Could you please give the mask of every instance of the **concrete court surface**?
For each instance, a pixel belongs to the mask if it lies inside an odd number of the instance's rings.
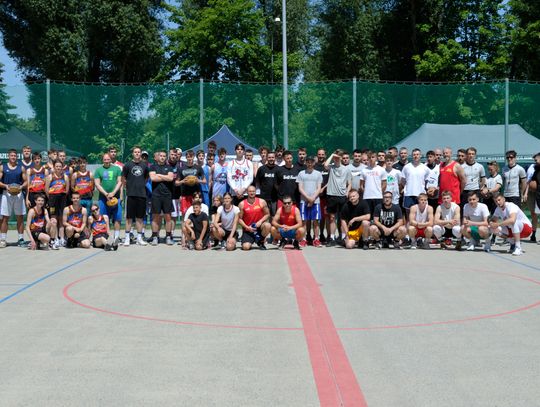
[[[33,253],[13,246],[0,251],[0,406],[360,406],[399,407],[438,406],[540,406],[540,246],[524,242],[525,253],[521,258],[499,253],[409,250],[347,251],[341,248],[306,248],[301,252],[276,250],[228,253],[219,251],[189,252],[173,246],[119,248],[118,252],[76,249]]]

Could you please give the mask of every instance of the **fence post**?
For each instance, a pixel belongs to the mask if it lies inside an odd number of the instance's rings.
[[[200,149],[203,150],[204,136],[204,86],[204,82],[203,78],[200,78]]]
[[[47,79],[46,82],[46,130],[47,134],[46,135],[46,139],[47,151],[51,151],[51,121],[50,100],[50,79]]]
[[[505,77],[505,117],[504,138],[504,146],[503,157],[504,155],[508,149],[509,127],[509,79]]]
[[[357,102],[357,80],[355,76],[353,79],[353,149],[354,151],[357,147],[357,108],[356,110]]]

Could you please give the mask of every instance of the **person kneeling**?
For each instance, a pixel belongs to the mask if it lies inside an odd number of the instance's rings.
[[[299,243],[305,236],[305,230],[299,209],[294,205],[291,196],[284,196],[282,202],[283,206],[278,209],[272,220],[272,225],[271,232],[274,239],[281,239],[278,249],[283,249],[287,243],[292,243],[295,250],[301,250]]]
[[[370,235],[376,242],[375,248],[378,249],[384,247],[388,248],[390,243],[393,243],[393,247],[396,249],[401,249],[401,245],[400,241],[404,238],[407,232],[405,227],[403,225],[403,217],[401,209],[398,205],[392,203],[393,194],[388,191],[383,194],[383,203],[376,206],[374,213],[374,224],[370,228]]]
[[[187,241],[187,246],[189,250],[203,250],[207,248],[209,236],[209,226],[208,215],[202,211],[201,201],[195,200],[192,205],[193,211],[185,221],[183,227],[183,234]]]
[[[110,239],[109,220],[108,216],[100,213],[99,205],[93,203],[91,206],[91,214],[88,219],[88,223],[91,235],[94,248],[104,248],[105,251],[110,251],[112,246],[113,242],[109,241]],[[115,249],[116,251],[119,245],[114,245]]]
[[[351,249],[355,247],[358,242],[358,248],[362,247],[368,250],[368,240],[371,214],[368,203],[364,200],[360,200],[359,192],[353,188],[348,195],[348,200],[341,210],[341,229],[342,233],[345,237],[344,241],[346,249]]]
[[[212,232],[214,237],[219,243],[220,248],[229,251],[235,250],[236,244],[237,233],[236,231],[238,223],[240,211],[238,207],[232,204],[233,200],[232,195],[227,191],[223,196],[223,204],[217,208],[217,212],[214,219]]]
[[[418,204],[413,205],[410,209],[408,232],[408,234],[411,240],[411,249],[417,249],[418,241],[422,238],[424,239],[422,247],[425,249],[430,249],[430,243],[433,233],[433,217],[434,219],[433,208],[428,203],[428,195],[424,193],[420,193],[418,196]]]
[[[37,193],[34,198],[35,206],[28,211],[27,219],[26,230],[30,238],[30,242],[29,249],[34,250],[39,249],[41,244],[45,248],[49,247],[54,250],[59,250],[59,243],[55,240],[57,231],[56,219],[50,219],[47,209],[44,208],[45,200],[45,195]]]

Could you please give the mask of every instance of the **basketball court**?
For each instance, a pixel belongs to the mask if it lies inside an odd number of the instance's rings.
[[[540,347],[540,245],[524,243],[525,254],[518,258],[502,252],[509,246],[495,246],[493,253],[413,250],[350,250],[331,248],[278,251],[273,245],[265,252],[184,251],[177,246],[119,248],[118,252],[80,249],[30,252],[14,246],[1,250],[0,307],[2,368],[0,372],[0,406],[146,405],[177,406],[428,406],[540,406]]]

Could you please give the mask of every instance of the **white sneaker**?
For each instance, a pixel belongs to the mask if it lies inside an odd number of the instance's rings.
[[[128,237],[126,237],[123,244],[124,247],[129,247],[130,245],[130,238]]]
[[[60,238],[59,244],[61,247],[65,247],[66,245],[66,241],[63,237],[61,240]]]
[[[148,244],[143,238],[139,236],[137,239],[137,245],[142,246],[147,246]]]
[[[60,246],[60,242],[57,240],[56,240],[52,243],[51,248],[53,250],[59,250]]]
[[[522,250],[520,249],[522,248],[516,247],[514,251],[512,253],[513,256],[518,256],[522,255]]]
[[[0,240],[0,248],[5,248],[7,247],[7,243],[6,240]]]
[[[472,239],[469,245],[466,250],[467,251],[474,251],[475,249],[475,243]]]

